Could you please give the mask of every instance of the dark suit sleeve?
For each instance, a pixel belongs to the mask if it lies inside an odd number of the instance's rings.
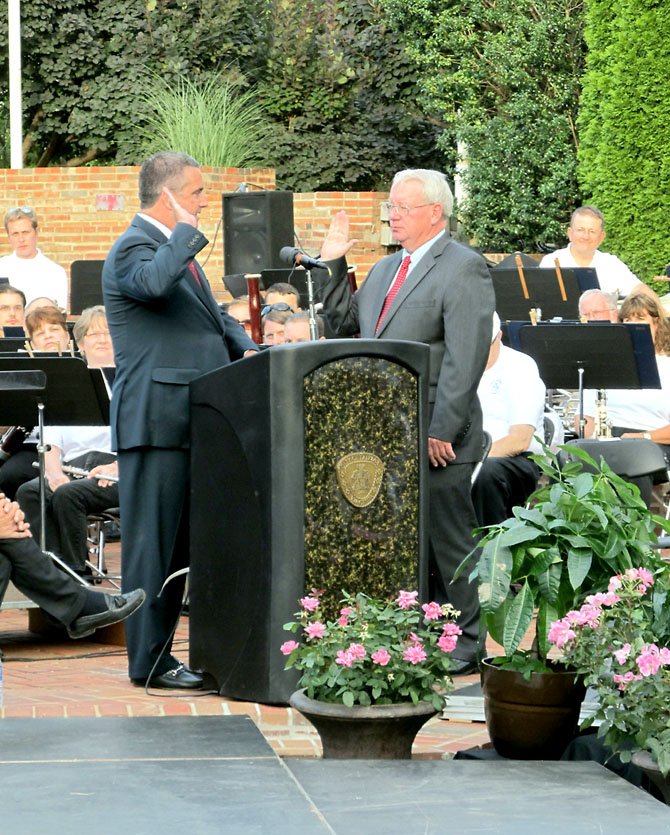
[[[328,263],[331,271],[330,277],[325,270],[314,270],[313,274],[315,281],[317,295],[323,303],[328,316],[329,322],[336,336],[341,337],[353,336],[359,332],[358,303],[356,294],[352,294],[347,277],[347,263],[345,257]]]
[[[442,310],[444,333],[444,354],[441,361],[434,406],[429,429],[430,436],[454,443],[461,443],[472,417],[474,405],[479,410],[476,392],[478,384],[486,364],[491,337],[492,316],[495,302],[491,279],[484,260],[477,254],[464,248],[451,247],[448,265],[449,277],[444,283]]]
[[[124,294],[138,301],[151,301],[171,294],[185,275],[189,264],[195,256],[208,243],[207,238],[199,231],[186,223],[179,223],[175,227],[169,239],[157,247],[153,240],[141,232],[127,236],[122,247],[116,250],[114,269],[119,290]]]
[[[232,361],[243,357],[245,352],[251,350],[259,350],[258,346],[247,334],[244,328],[240,323],[227,313],[223,312],[221,314],[224,327],[225,339]]]

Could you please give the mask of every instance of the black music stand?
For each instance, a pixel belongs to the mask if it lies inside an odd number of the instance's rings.
[[[79,358],[48,355],[37,357],[0,355],[0,379],[7,381],[3,388],[3,418],[11,424],[35,426],[35,413],[37,409],[39,474],[40,484],[40,513],[41,525],[40,548],[71,576],[83,585],[89,585],[82,578],[57,556],[46,551],[45,531],[46,527],[45,457],[47,449],[44,443],[44,425],[105,425],[109,423],[109,397],[101,369],[91,369]]]
[[[534,326],[524,323],[510,323],[508,330],[512,346],[535,358],[541,377],[548,388],[579,389],[579,437],[583,438],[584,421],[583,412],[583,389],[620,389],[661,388],[651,333],[647,323],[624,323],[594,322],[589,324],[573,323],[544,323]]]
[[[25,350],[26,337],[9,337],[5,336],[0,338],[0,353],[14,353]]]
[[[560,268],[560,281],[556,269],[523,266],[521,270],[495,268],[490,270],[496,298],[496,310],[502,320],[530,320],[530,310],[541,310],[541,319],[546,320],[558,318],[564,320],[579,320],[578,303],[580,295],[588,289],[599,289],[599,284],[595,268]]]

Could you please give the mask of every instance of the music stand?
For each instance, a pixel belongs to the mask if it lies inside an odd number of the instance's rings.
[[[26,336],[20,338],[16,337],[9,337],[5,336],[0,338],[0,353],[15,353],[19,351],[25,350]]]
[[[3,418],[13,425],[34,425],[37,410],[41,532],[40,537],[40,549],[46,553],[62,568],[82,585],[89,585],[84,580],[56,555],[46,551],[46,525],[45,456],[47,449],[44,443],[44,425],[109,425],[109,397],[101,369],[89,369],[83,360],[74,357],[5,355],[0,357],[0,379],[6,380],[7,394],[3,396]]]
[[[508,331],[512,345],[532,357],[537,363],[540,375],[548,388],[579,389],[579,438],[583,438],[584,423],[583,408],[583,389],[620,389],[661,388],[651,332],[646,323],[623,323],[595,322],[590,324],[572,323],[544,323],[534,326],[523,323],[510,323]]]
[[[502,320],[530,320],[530,310],[541,310],[541,319],[547,320],[558,318],[564,320],[579,320],[578,302],[580,295],[586,290],[600,288],[596,272],[594,268],[560,268],[560,276],[556,269],[523,266],[516,269],[490,269],[490,273],[496,297],[496,310]]]

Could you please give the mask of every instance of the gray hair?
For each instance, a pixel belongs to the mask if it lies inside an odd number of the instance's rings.
[[[413,180],[418,181],[422,184],[424,196],[427,203],[437,203],[442,206],[444,219],[449,218],[453,212],[453,195],[445,175],[439,171],[427,169],[406,169],[395,173],[391,188],[400,183]]]
[[[582,313],[583,303],[588,300],[591,299],[599,298],[605,306],[604,309],[611,310],[618,310],[616,294],[606,292],[597,288],[593,288],[585,291],[579,296],[578,306],[580,314]]]
[[[197,161],[185,153],[168,151],[157,153],[145,161],[141,168],[139,176],[139,192],[140,208],[144,209],[152,207],[158,200],[165,186],[174,191],[179,191],[183,182],[182,173],[186,167],[199,167]]]
[[[288,317],[285,323],[307,321],[309,324],[310,316],[309,311],[301,311],[293,314]],[[317,314],[316,319],[318,334],[319,337],[325,337],[325,324],[322,316],[318,315]]]
[[[73,328],[73,335],[78,345],[87,333],[94,321],[103,320],[107,325],[106,311],[104,305],[96,305],[83,310]]]
[[[591,205],[584,205],[574,210],[570,219],[570,226],[572,226],[577,216],[582,215],[589,215],[600,221],[603,231],[605,227],[605,221],[603,213],[596,207]]]

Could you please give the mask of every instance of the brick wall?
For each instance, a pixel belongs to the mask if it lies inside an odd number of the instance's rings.
[[[123,231],[138,208],[137,187],[138,167],[36,168],[17,170],[0,169],[0,215],[13,206],[31,205],[38,214],[40,225],[39,245],[46,255],[68,269],[75,259],[103,259],[113,242]],[[302,246],[311,254],[317,254],[333,213],[344,208],[351,218],[351,234],[360,241],[349,257],[349,263],[357,265],[357,276],[360,281],[374,262],[388,251],[379,244],[380,233],[379,204],[387,195],[379,193],[360,193],[324,192],[313,194],[294,194],[295,228]],[[202,215],[200,227],[211,242],[199,258],[201,264],[210,252],[206,272],[218,296],[222,294],[223,256],[222,231],[220,227],[215,242],[215,230],[221,214],[220,193],[235,190],[244,180],[270,190],[275,187],[275,172],[271,169],[226,169],[202,168],[210,199],[210,207]],[[0,244],[0,255],[9,252],[9,246]]]

